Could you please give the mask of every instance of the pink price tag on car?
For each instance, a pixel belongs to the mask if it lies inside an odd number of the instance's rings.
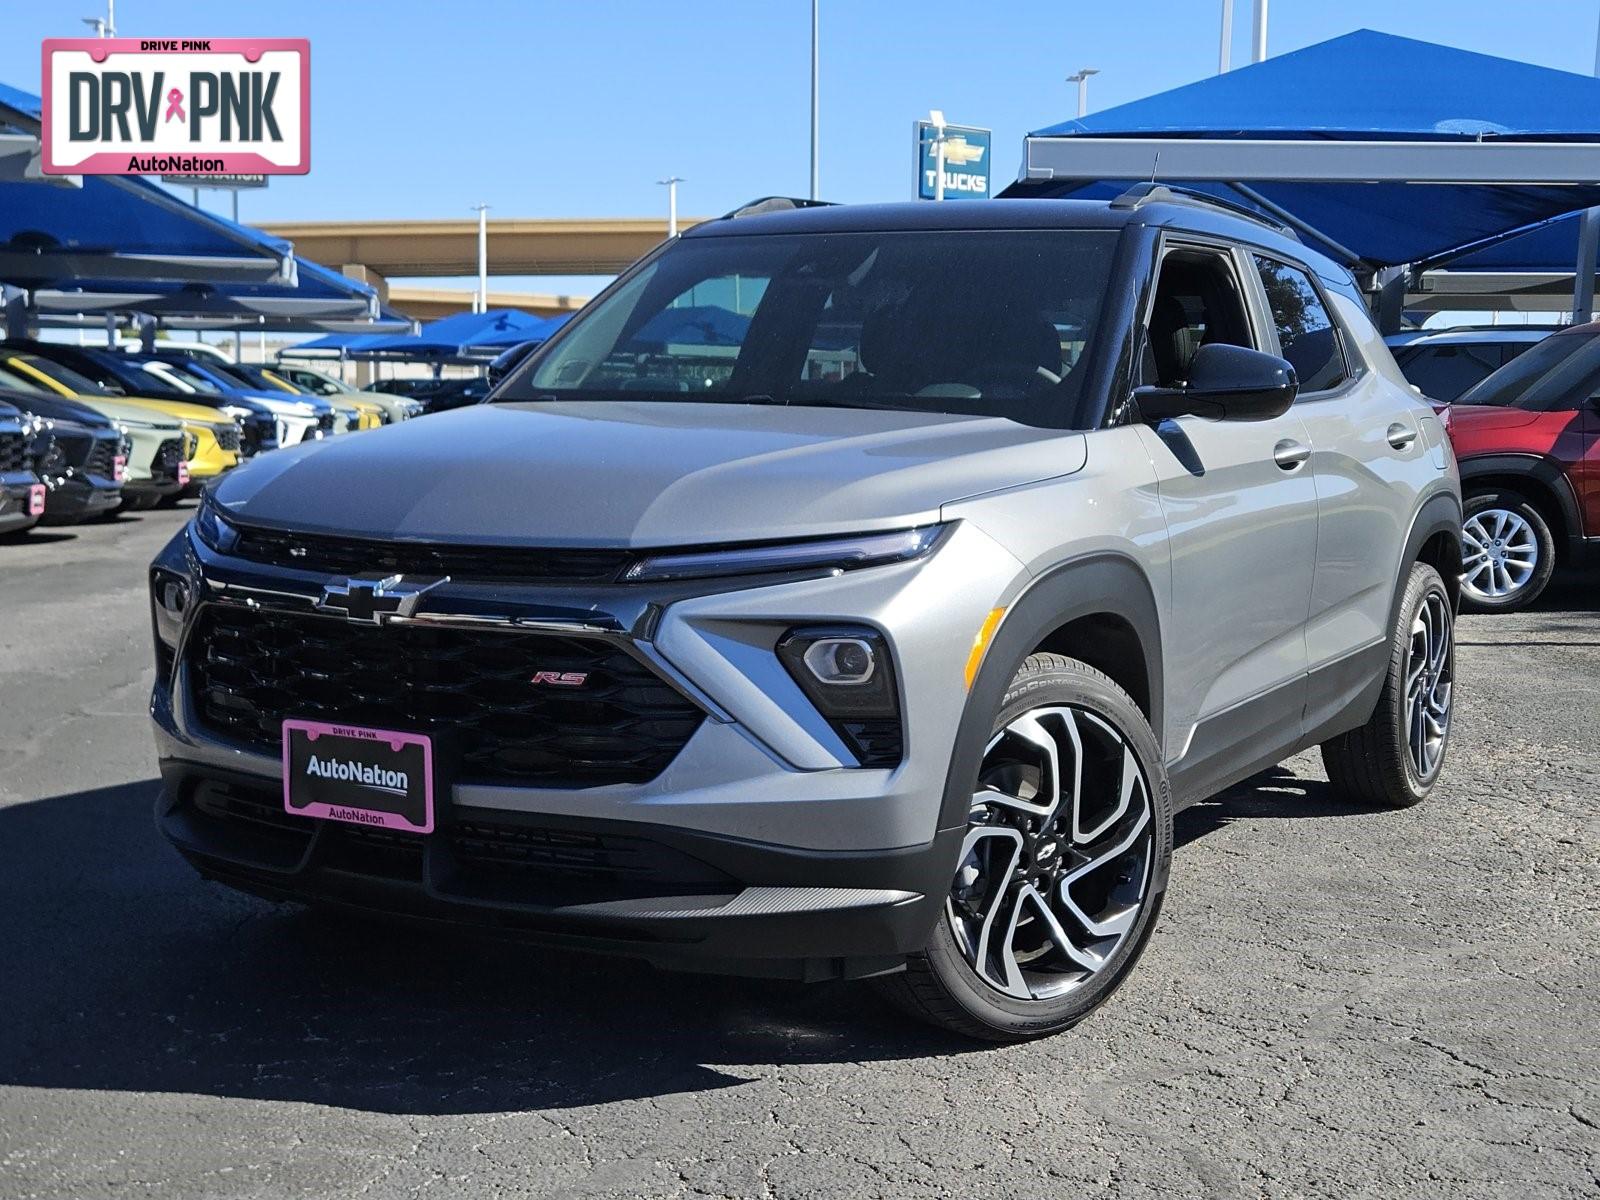
[[[190,476],[189,465],[186,461],[178,463],[176,477],[177,481],[180,486],[187,486],[190,481]]]
[[[125,456],[116,456],[113,460],[113,481],[119,483],[123,482],[125,478],[127,460]]]
[[[47,488],[42,484],[30,485],[28,500],[28,515],[32,517],[39,517],[45,513]]]

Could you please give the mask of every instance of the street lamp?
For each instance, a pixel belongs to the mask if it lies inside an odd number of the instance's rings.
[[[95,31],[95,37],[103,39],[116,37],[114,10],[115,0],[107,0],[107,15],[104,19],[96,17],[82,18],[83,23],[91,26]]]
[[[657,183],[668,188],[669,203],[668,218],[668,238],[677,237],[678,231],[677,204],[677,185],[685,180],[680,177],[673,176],[657,181]]]
[[[1081,118],[1087,114],[1087,81],[1090,76],[1100,73],[1098,69],[1090,68],[1082,68],[1073,74],[1066,77],[1066,82],[1077,84],[1077,116]]]
[[[480,203],[470,208],[478,213],[478,288],[475,311],[481,313],[487,312],[487,231],[486,214],[490,207],[487,203]]]
[[[930,124],[933,130],[933,135],[927,142],[934,147],[935,163],[935,182],[934,201],[943,201],[945,188],[944,182],[945,174],[946,119],[942,110],[930,110]]]

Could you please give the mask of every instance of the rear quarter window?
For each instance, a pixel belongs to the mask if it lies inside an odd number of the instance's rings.
[[[1350,377],[1337,329],[1316,288],[1306,272],[1274,259],[1255,254],[1254,260],[1264,288],[1277,332],[1282,356],[1294,367],[1302,394],[1326,391],[1337,387]]]

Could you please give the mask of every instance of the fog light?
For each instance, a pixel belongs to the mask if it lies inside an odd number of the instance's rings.
[[[870,682],[877,668],[876,656],[873,646],[862,638],[826,638],[815,642],[804,652],[803,661],[808,670],[822,683],[843,686],[860,686]]]
[[[183,621],[189,601],[189,589],[187,581],[181,577],[163,570],[153,571],[151,582],[154,629],[158,641],[174,651],[177,647],[181,636]]]

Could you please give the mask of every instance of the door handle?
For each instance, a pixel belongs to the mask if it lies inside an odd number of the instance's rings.
[[[1402,423],[1397,422],[1388,426],[1387,435],[1388,442],[1395,450],[1403,450],[1411,446],[1415,441],[1418,435],[1417,430]]]
[[[1285,439],[1278,442],[1274,449],[1273,458],[1277,465],[1285,471],[1295,470],[1310,457],[1311,451],[1309,447],[1291,439]]]

